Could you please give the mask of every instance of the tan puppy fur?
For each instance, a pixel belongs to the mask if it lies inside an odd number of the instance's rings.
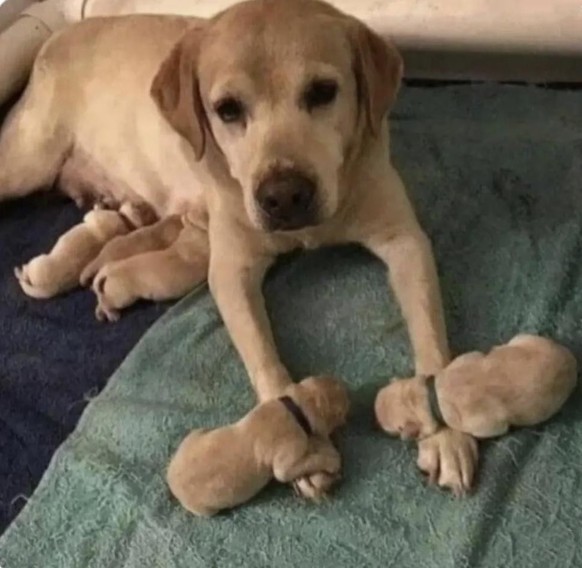
[[[211,430],[197,430],[188,435],[179,447],[168,468],[167,478],[170,489],[185,509],[197,515],[210,516],[223,509],[231,508],[250,500],[273,479],[287,484],[310,474],[315,481],[323,474],[323,479],[328,480],[338,476],[341,468],[340,456],[327,437],[345,422],[349,408],[347,389],[339,380],[330,377],[318,378],[312,377],[290,386],[285,391],[301,409],[311,425],[314,435],[308,436],[288,409],[277,399],[260,404],[236,424]],[[317,499],[322,494],[316,491],[311,495]]]
[[[402,181],[390,159],[388,117],[398,92],[404,64],[396,48],[358,21],[323,2],[312,0],[252,0],[236,5],[208,20],[168,16],[137,16],[89,19],[55,34],[42,48],[24,95],[3,126],[0,136],[0,199],[15,198],[49,186],[62,174],[62,189],[77,198],[92,189],[106,203],[147,203],[159,218],[189,213],[197,230],[161,249],[123,256],[118,249],[109,263],[106,255],[83,277],[86,282],[99,273],[93,287],[98,297],[97,317],[115,319],[119,310],[140,298],[163,299],[182,296],[206,278],[223,319],[261,402],[280,395],[291,379],[277,352],[262,295],[263,277],[278,255],[297,249],[358,242],[383,261],[407,326],[419,375],[438,372],[450,361],[438,281],[430,242],[419,224]],[[473,456],[469,437],[444,433],[427,442],[458,479],[466,475],[460,468]],[[149,233],[136,233],[133,243]]]
[[[80,279],[81,285],[85,286],[89,284],[100,270],[107,264],[143,253],[165,249],[175,242],[183,228],[182,219],[177,215],[173,215],[163,219],[152,225],[141,228],[126,235],[114,238],[107,242],[97,257],[84,268]]]
[[[140,299],[159,301],[167,300],[185,295],[192,290],[195,277],[199,283],[203,282],[208,270],[208,242],[206,233],[184,221],[186,216],[181,219],[167,218],[152,228],[151,241],[143,240],[143,234],[138,235],[136,239],[124,239],[120,242],[124,245],[131,243],[143,250],[147,248],[146,252],[112,261],[113,253],[121,250],[112,244],[111,251],[104,251],[104,256],[110,254],[109,261],[102,266],[95,276],[92,287],[97,297],[96,316],[98,320],[116,321],[119,317],[119,311]],[[170,244],[165,248],[160,250],[148,248],[164,239]],[[170,242],[178,223],[182,226],[176,238]]]
[[[565,348],[548,339],[530,335],[518,335],[507,344],[496,347],[487,354],[473,352],[460,356],[435,377],[436,394],[442,415],[447,426],[478,438],[496,437],[505,434],[510,427],[533,426],[550,418],[561,408],[575,387],[577,379],[577,364],[573,355]],[[430,409],[426,377],[395,380],[377,395],[375,410],[377,419],[384,430],[403,439],[422,439],[434,434],[440,428]]]
[[[128,233],[130,228],[127,222],[118,212],[96,209],[85,215],[83,223],[74,227],[65,234],[60,237],[50,253],[40,255],[21,267],[15,268],[15,274],[24,292],[28,295],[35,298],[49,298],[72,289],[79,285],[79,280],[82,269],[97,255],[105,243],[116,236]]]

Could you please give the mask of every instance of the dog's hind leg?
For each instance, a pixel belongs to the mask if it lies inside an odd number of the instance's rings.
[[[35,69],[33,76],[22,99],[9,114],[0,132],[0,201],[21,197],[33,193],[34,191],[51,187],[71,146],[71,141],[64,128],[59,126],[55,105],[55,91],[53,79],[41,69]]]

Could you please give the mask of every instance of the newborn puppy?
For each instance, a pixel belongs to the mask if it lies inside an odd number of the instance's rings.
[[[187,215],[166,217],[158,223],[134,232],[127,236],[116,238],[105,246],[100,254],[83,272],[81,279],[83,283],[93,269],[101,263],[105,262],[94,276],[92,288],[97,298],[96,316],[99,321],[117,321],[120,316],[119,311],[142,299],[162,301],[178,298],[192,290],[207,278],[209,257],[207,233],[188,222]],[[168,243],[161,250],[156,247]],[[117,256],[119,260],[111,260]]]
[[[332,377],[311,377],[288,387],[283,397],[262,403],[235,424],[211,430],[197,430],[190,433],[180,445],[168,468],[167,479],[171,491],[185,509],[197,515],[210,516],[223,509],[231,508],[250,500],[274,478],[283,483],[292,482],[302,477],[322,473],[320,480],[325,488],[329,488],[328,481],[338,476],[341,465],[340,455],[329,440],[328,435],[345,422],[349,408],[348,392],[342,382]]]
[[[15,274],[24,292],[29,296],[36,298],[49,298],[72,289],[79,285],[80,274],[87,264],[95,258],[105,243],[116,236],[128,233],[132,228],[120,213],[108,210],[94,209],[85,215],[82,223],[74,227],[60,237],[50,253],[38,256],[23,266],[15,268]]]
[[[405,439],[414,438],[423,439],[435,433],[440,427],[445,425],[478,438],[488,438],[505,434],[511,426],[531,426],[547,420],[559,410],[576,386],[577,366],[574,356],[565,348],[548,339],[537,336],[521,334],[515,337],[507,344],[496,347],[487,354],[473,352],[458,357],[446,368],[434,377],[418,377],[394,381],[378,393],[375,405],[376,419],[384,430]]]
[[[175,242],[184,226],[181,217],[177,215],[172,215],[151,224],[136,225],[139,229],[122,238],[115,238],[108,242],[96,257],[83,269],[80,279],[81,286],[88,286],[96,275],[106,264],[148,252],[165,249]],[[134,214],[128,218],[136,218]]]

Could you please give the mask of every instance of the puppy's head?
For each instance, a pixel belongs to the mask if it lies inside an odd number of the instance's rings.
[[[322,223],[336,212],[349,187],[342,187],[340,172],[357,148],[364,129],[376,135],[380,132],[382,121],[394,102],[402,74],[402,61],[396,49],[356,20],[317,0],[296,0],[289,2],[274,0],[250,0],[226,10],[204,26],[191,29],[177,44],[162,66],[152,85],[152,94],[162,112],[176,130],[192,144],[197,157],[201,158],[208,143],[215,144],[224,157],[230,174],[241,185],[247,215],[254,226],[264,231],[293,230]]]
[[[394,379],[390,384],[379,391],[375,401],[375,414],[377,422],[384,431],[393,436],[399,436],[402,440],[419,439],[434,433],[434,428],[430,421],[422,420],[423,410],[423,398],[419,379]]]
[[[349,397],[347,389],[343,382],[336,378],[328,376],[310,377],[300,382],[298,386],[303,403],[311,409],[324,425],[326,431],[318,433],[325,435],[329,434],[346,422],[350,405]]]

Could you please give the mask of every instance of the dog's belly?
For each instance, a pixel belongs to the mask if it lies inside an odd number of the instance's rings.
[[[108,160],[109,165],[105,167],[102,161],[77,146],[70,154],[63,165],[58,180],[58,188],[76,202],[79,207],[90,207],[95,204],[100,203],[107,207],[116,208],[125,203],[149,206],[159,218],[169,215],[186,213],[187,211],[205,209],[203,192],[196,188],[184,193],[184,188],[172,183],[172,173],[152,171],[152,165],[144,161],[143,172],[140,172],[137,165],[130,165],[131,158],[127,155],[116,161]]]
[[[121,180],[113,180],[105,168],[101,167],[98,163],[82,150],[75,149],[68,157],[62,167],[57,184],[60,190],[76,202],[79,207],[89,207],[99,202],[111,207],[117,207],[130,197],[130,188],[124,187]]]

